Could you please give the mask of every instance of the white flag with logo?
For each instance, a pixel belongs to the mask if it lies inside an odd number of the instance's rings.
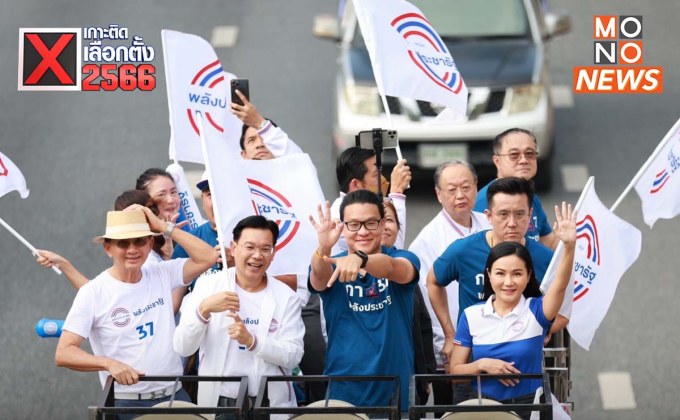
[[[162,35],[171,130],[171,138],[169,151],[170,159],[198,163],[203,163],[203,159],[195,111],[201,111],[205,118],[205,138],[207,143],[216,143],[210,148],[219,156],[223,156],[230,146],[238,145],[242,124],[230,111],[230,80],[236,77],[232,74],[225,72],[212,47],[207,41],[197,36],[169,30],[162,30]]]
[[[222,161],[214,160],[208,149],[210,163],[212,200],[219,212],[223,242],[228,245],[232,238],[232,231],[237,222],[247,216],[258,214],[276,222],[279,228],[279,235],[276,246],[276,254],[268,272],[273,275],[282,274],[306,274],[310,261],[318,242],[316,232],[308,219],[309,214],[316,214],[317,205],[325,201],[319,184],[316,169],[307,153],[293,154],[270,160],[243,160],[239,157],[231,157]]]
[[[651,228],[658,219],[670,219],[680,214],[680,120],[661,142],[667,142],[656,154],[651,163],[635,184],[635,188],[642,202],[643,217],[645,222]]]
[[[19,169],[7,156],[0,152],[0,197],[12,191],[18,191],[22,199],[28,198],[29,192],[26,186],[25,178]]]
[[[197,228],[206,222],[203,218],[201,214],[192,192],[195,187],[190,186],[187,180],[183,167],[176,163],[171,163],[166,169],[167,172],[171,174],[175,182],[180,199],[180,216],[177,220],[177,223],[184,221],[189,222],[184,229],[190,231]]]
[[[641,232],[636,228],[613,213],[602,204],[595,191],[594,182],[589,182],[587,190],[583,192],[581,204],[578,209],[577,234],[573,273],[573,307],[568,329],[571,336],[582,348],[588,350],[594,335],[605,316],[613,300],[619,281],[626,271],[638,258],[641,248]]]
[[[446,106],[461,118],[466,115],[468,91],[447,46],[420,10],[409,2],[402,0],[354,0],[354,5],[362,34],[368,50],[378,88],[382,94],[428,101]]]

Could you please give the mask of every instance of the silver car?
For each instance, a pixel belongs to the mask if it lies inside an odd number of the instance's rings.
[[[411,0],[413,4],[420,8],[446,44],[469,90],[467,116],[463,123],[428,124],[443,108],[437,104],[405,98],[386,97],[395,128],[398,132],[401,151],[412,167],[427,169],[435,168],[444,161],[455,159],[467,160],[483,171],[491,165],[491,142],[498,133],[514,126],[533,130],[538,141],[539,155],[539,173],[536,180],[538,189],[546,189],[550,187],[553,134],[553,109],[550,93],[550,84],[545,47],[545,41],[556,35],[568,32],[570,28],[570,17],[544,12],[540,0]],[[355,144],[355,135],[360,131],[375,128],[391,128],[377,90],[368,53],[359,27],[351,0],[341,4],[340,17],[329,30],[315,29],[316,36],[336,40],[340,46],[335,93],[335,118],[333,132],[334,149],[337,153]],[[385,153],[385,161],[388,165],[396,159],[393,153]]]

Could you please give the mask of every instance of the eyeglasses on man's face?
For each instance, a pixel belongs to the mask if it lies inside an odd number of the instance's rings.
[[[258,247],[253,244],[254,243],[246,242],[242,244],[239,243],[238,245],[249,254],[254,254],[258,251],[263,255],[268,257],[274,254],[275,248],[272,246],[268,246]]]
[[[132,239],[128,239],[116,240],[114,243],[115,246],[120,249],[126,249],[133,245],[138,248],[144,246],[148,243],[149,237],[145,236],[146,237],[141,237]]]
[[[536,150],[528,150],[523,152],[519,151],[513,151],[509,153],[505,154],[497,154],[497,156],[507,156],[510,161],[514,162],[519,161],[522,156],[526,159],[530,161],[536,160],[539,154]]]
[[[366,229],[370,231],[378,229],[379,226],[382,219],[370,219],[362,222],[357,221],[344,222],[347,229],[351,232],[355,232],[360,230],[363,225]]]

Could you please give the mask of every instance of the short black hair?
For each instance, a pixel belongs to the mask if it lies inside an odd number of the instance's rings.
[[[368,159],[375,156],[375,150],[369,149],[364,149],[357,147],[350,147],[342,152],[338,158],[336,164],[336,174],[339,186],[340,186],[340,191],[347,193],[349,189],[349,185],[352,179],[362,180],[368,171],[368,169],[364,163]]]
[[[344,211],[346,207],[352,204],[372,204],[377,205],[381,219],[385,218],[385,213],[383,201],[378,195],[368,190],[360,189],[362,190],[356,190],[344,196],[340,206],[340,220],[344,222]]]
[[[159,168],[150,168],[145,171],[137,178],[136,183],[136,189],[145,191],[149,184],[158,177],[160,176],[168,178],[175,183],[174,179],[171,174],[164,170]]]
[[[529,209],[532,207],[534,192],[533,182],[517,177],[508,177],[504,178],[500,178],[491,183],[487,190],[487,206],[490,210],[492,206],[492,200],[495,195],[499,193],[502,193],[510,195],[518,195],[523,194],[527,196]]]
[[[524,261],[527,270],[529,274],[529,281],[523,292],[525,298],[542,296],[539,283],[536,277],[532,258],[527,248],[518,242],[500,242],[492,248],[488,256],[484,272],[483,299],[487,300],[494,292],[490,282],[489,273],[496,260],[506,256],[515,255]]]
[[[242,231],[247,228],[268,230],[272,233],[273,239],[273,245],[276,245],[279,234],[279,230],[278,225],[274,222],[265,218],[264,216],[258,215],[252,215],[241,220],[237,223],[232,232],[234,241],[237,242],[240,238]]]
[[[537,140],[535,136],[531,131],[525,129],[514,127],[516,128],[511,128],[502,132],[495,137],[492,143],[493,150],[493,154],[498,155],[502,148],[502,143],[506,136],[510,134],[517,133],[522,133],[528,135],[533,141],[536,147],[537,145]]]
[[[245,136],[247,129],[251,127],[249,126],[243,123],[242,128],[242,130],[240,138],[239,143],[241,150],[245,150],[244,144],[245,140]],[[266,120],[270,122],[274,127],[278,127],[278,125],[272,120],[268,118],[263,118]],[[256,127],[252,127],[253,128],[257,129]]]

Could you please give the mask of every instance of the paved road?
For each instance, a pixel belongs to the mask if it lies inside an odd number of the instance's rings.
[[[210,38],[213,26],[234,25],[240,29],[235,48],[217,50],[225,68],[251,80],[252,98],[262,112],[276,120],[312,157],[317,166],[324,191],[329,198],[336,194],[330,143],[331,99],[335,54],[334,46],[311,37],[313,16],[334,11],[336,2],[291,0],[285,3],[224,1],[130,3],[118,0],[92,2],[87,6],[74,0],[32,1],[1,3],[0,76],[0,149],[22,167],[32,193],[26,201],[13,194],[0,200],[0,216],[38,246],[60,252],[76,263],[86,275],[94,276],[109,264],[100,249],[88,241],[101,231],[105,213],[118,193],[133,186],[135,177],[147,167],[166,165],[169,130],[161,58],[160,30],[166,27]],[[680,409],[671,385],[680,375],[675,300],[680,289],[670,266],[680,239],[680,219],[659,222],[653,232],[643,226],[638,199],[632,194],[616,212],[643,230],[643,250],[639,260],[622,280],[615,300],[589,352],[574,350],[573,395],[577,410],[573,418],[594,419],[680,418]],[[546,204],[565,199],[575,201],[577,194],[564,192],[559,170],[562,164],[584,164],[596,179],[597,190],[605,204],[611,204],[677,117],[680,58],[676,51],[678,4],[672,1],[654,2],[654,7],[631,1],[602,1],[589,5],[562,0],[550,2],[554,9],[566,8],[573,16],[574,29],[569,36],[553,41],[551,73],[554,84],[571,85],[571,67],[591,63],[592,14],[644,14],[645,62],[665,66],[665,94],[650,96],[575,96],[573,107],[559,109],[556,115],[557,157],[554,190],[541,197]],[[10,419],[46,418],[59,419],[84,418],[99,385],[96,375],[57,369],[52,362],[56,341],[37,338],[32,328],[41,317],[63,318],[75,294],[65,279],[35,265],[29,253],[6,232],[0,229],[0,268],[4,291],[0,296],[2,351],[0,363],[0,417]],[[15,90],[18,27],[85,27],[111,23],[125,25],[158,50],[159,87],[152,93],[20,93]],[[631,372],[638,409],[628,411],[603,411],[596,374],[609,371]],[[429,181],[415,182],[409,201],[409,239],[437,212]]]

